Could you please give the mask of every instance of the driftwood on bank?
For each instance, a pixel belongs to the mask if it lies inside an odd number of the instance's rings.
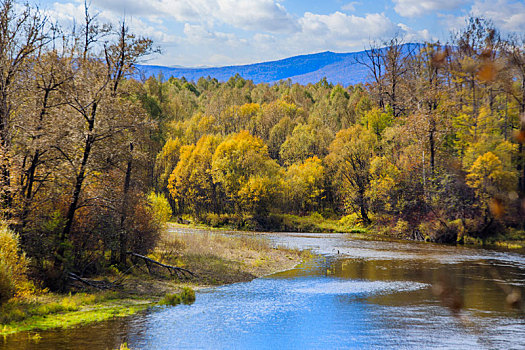
[[[194,273],[189,270],[179,267],[168,265],[142,255],[132,252],[127,253],[133,257],[141,259],[144,261],[149,273],[152,274],[151,265],[156,265],[165,268],[169,271],[170,275],[176,274],[178,278],[183,278],[191,276],[194,277],[198,277]]]
[[[179,279],[192,277],[198,277],[194,273],[189,270],[179,267],[168,265],[155,260],[145,256],[132,252],[128,252],[127,254],[134,258],[142,259],[147,267],[149,273],[152,274],[152,265],[159,266],[165,268],[169,271],[170,275],[176,274]],[[113,282],[86,279],[72,272],[68,272],[68,278],[73,281],[79,282],[85,285],[96,289],[103,290],[108,290],[116,288],[124,278],[125,275],[133,266],[138,265],[132,260],[132,266],[122,273],[122,276],[118,278]]]
[[[69,279],[74,280],[72,281],[77,281],[88,286],[101,290],[105,290],[114,289],[116,285],[114,283],[103,281],[91,280],[83,278],[69,271],[68,275]]]

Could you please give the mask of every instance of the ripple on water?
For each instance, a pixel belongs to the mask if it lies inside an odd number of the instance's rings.
[[[412,291],[429,287],[430,285],[423,283],[400,281],[389,282],[385,281],[350,281],[343,280],[339,281],[331,281],[318,283],[313,285],[310,282],[308,287],[298,288],[295,291],[299,293],[312,294],[332,294],[337,295],[341,294],[350,295],[355,295],[364,294],[368,295],[392,293]]]
[[[113,332],[116,340],[124,339],[134,349],[379,349],[420,349],[433,348],[448,349],[525,348],[525,322],[523,310],[510,310],[506,304],[502,284],[523,288],[525,281],[525,256],[517,253],[427,244],[351,240],[340,234],[321,235],[317,234],[264,234],[277,245],[284,245],[302,249],[309,248],[324,256],[310,261],[299,268],[250,282],[199,290],[196,301],[192,306],[160,307],[145,315],[138,316],[124,325],[107,323],[107,333]],[[104,332],[91,325],[73,332],[58,348],[44,336],[37,348],[62,349],[114,348],[115,340],[99,340]],[[429,290],[429,286],[442,274],[451,280],[451,285],[457,287],[465,304],[460,317],[455,317]],[[79,339],[89,333],[89,347],[83,346]],[[58,339],[66,333],[54,332]],[[8,349],[21,349],[15,346]]]

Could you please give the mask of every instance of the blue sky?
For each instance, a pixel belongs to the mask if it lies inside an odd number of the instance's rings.
[[[152,38],[164,53],[151,57],[149,64],[193,66],[218,66],[253,63],[284,58],[296,55],[325,51],[347,52],[363,50],[372,40],[381,41],[390,38],[396,33],[407,42],[434,40],[446,41],[450,36],[450,32],[463,27],[466,16],[473,15],[489,18],[505,33],[525,34],[525,0],[388,0],[366,1],[330,0],[91,0],[91,9],[98,14],[100,20],[117,23],[124,17],[134,32]],[[82,21],[84,0],[40,0],[31,2],[47,12],[48,16],[69,27],[75,20]]]

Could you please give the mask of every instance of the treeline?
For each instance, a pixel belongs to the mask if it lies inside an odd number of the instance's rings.
[[[154,245],[161,227],[153,207],[158,206],[158,197],[146,195],[152,187],[151,174],[157,146],[151,135],[155,133],[156,123],[145,111],[139,98],[141,83],[127,79],[137,61],[155,50],[151,40],[130,33],[124,21],[116,28],[99,22],[87,8],[83,23],[68,31],[50,22],[36,9],[8,0],[1,0],[0,8],[0,206],[3,221],[9,225],[9,230],[1,223],[0,256],[0,302],[19,288],[14,285],[17,278],[13,261],[19,245],[27,255],[32,278],[54,289],[64,289],[70,272],[82,275],[98,273],[111,264],[125,266],[127,251],[145,253]]]
[[[196,220],[215,225],[227,224],[260,229],[281,229],[279,212],[304,215],[318,211],[323,217],[342,217],[348,223],[376,226],[407,237],[444,242],[462,241],[466,237],[484,238],[513,229],[523,229],[524,219],[525,177],[523,144],[525,137],[525,40],[515,37],[503,38],[489,21],[472,17],[464,30],[454,35],[451,43],[404,44],[397,38],[381,45],[372,45],[366,57],[359,62],[369,68],[370,84],[345,87],[331,84],[325,80],[304,86],[285,81],[275,84],[254,84],[237,76],[223,83],[211,78],[190,82],[183,79],[149,78],[142,87],[144,107],[160,122],[160,138],[166,141],[156,160],[155,171],[156,189],[168,197],[175,214],[191,214]]]

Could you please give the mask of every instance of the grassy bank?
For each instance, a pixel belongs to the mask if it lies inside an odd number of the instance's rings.
[[[325,217],[318,213],[313,213],[306,216],[302,216],[287,214],[272,214],[261,223],[255,223],[254,217],[223,215],[212,215],[205,217],[201,223],[191,223],[185,227],[198,228],[212,230],[233,230],[256,231],[287,232],[342,233],[349,233],[355,238],[361,239],[414,240],[414,235],[410,233],[408,226],[400,225],[393,225],[387,222],[368,226],[361,225],[355,213],[341,218]],[[500,232],[482,239],[463,234],[457,244],[476,246],[482,246],[490,248],[519,249],[525,249],[525,231],[508,228]],[[423,232],[415,239],[432,242],[432,230],[428,232]]]
[[[23,331],[70,327],[119,317],[128,316],[156,305],[175,305],[181,303],[191,303],[195,297],[193,290],[210,286],[246,281],[271,273],[291,268],[309,254],[282,248],[275,249],[266,241],[260,238],[243,235],[218,235],[202,231],[185,229],[183,232],[171,225],[164,233],[156,249],[149,257],[166,264],[185,268],[195,273],[196,277],[180,279],[159,268],[152,267],[152,273],[143,265],[139,263],[124,275],[112,268],[106,276],[98,276],[98,280],[112,281],[122,279],[115,290],[105,292],[87,289],[79,285],[75,293],[64,295],[43,291],[13,299],[0,308],[0,336]]]
[[[170,226],[152,257],[165,261],[169,264],[186,268],[197,274],[197,277],[190,282],[198,287],[203,286],[218,285],[246,281],[278,271],[292,268],[310,253],[281,247],[273,248],[268,241],[261,237],[250,235],[229,234],[225,233],[218,235],[208,230],[192,229],[182,225],[170,225]]]
[[[116,317],[128,316],[145,309],[153,304],[152,300],[124,297],[116,293],[97,293],[81,293],[69,296],[47,293],[27,298],[12,301],[2,307],[0,315],[0,336],[30,330],[46,330],[54,328],[68,328],[76,325],[102,321]]]
[[[480,238],[466,237],[464,239],[464,243],[470,245],[482,246],[498,248],[511,249],[525,249],[525,231],[521,230],[508,230],[504,233],[499,233],[491,237],[489,237],[484,240],[478,239]]]
[[[183,220],[188,223],[187,227],[206,229],[229,230],[254,231],[265,232],[304,232],[327,233],[339,232],[342,233],[365,233],[369,230],[358,223],[358,219],[356,215],[349,215],[342,218],[324,217],[320,214],[315,212],[309,215],[303,216],[288,214],[284,214],[272,213],[267,216],[258,218],[248,215],[236,215],[224,214],[220,215],[212,214],[207,215],[198,222],[194,222],[191,217],[187,217]]]

